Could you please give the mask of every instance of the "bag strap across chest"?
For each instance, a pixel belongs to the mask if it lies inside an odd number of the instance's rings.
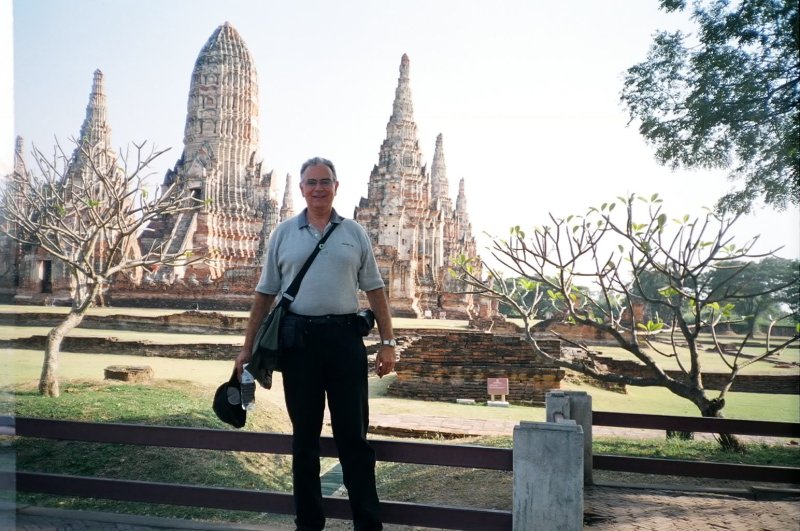
[[[338,227],[339,223],[332,223],[331,227],[325,235],[320,240],[317,245],[291,283],[284,293],[282,294],[281,299],[278,304],[282,305],[286,310],[288,307],[294,299],[299,289],[300,283],[321,249],[323,248],[325,243],[335,229]]]

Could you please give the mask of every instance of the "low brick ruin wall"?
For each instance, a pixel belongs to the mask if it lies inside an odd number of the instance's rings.
[[[524,404],[543,404],[547,391],[560,389],[560,383],[565,375],[565,370],[554,366],[536,356],[529,345],[518,336],[506,336],[468,332],[451,332],[415,338],[411,345],[402,352],[400,361],[396,367],[397,377],[388,389],[389,396],[429,400],[452,401],[459,399],[487,400],[487,378],[509,378],[509,394],[506,398],[509,402]],[[546,352],[557,355],[560,351],[560,340],[540,340],[540,345]]]
[[[182,310],[200,309],[207,310],[247,311],[251,308],[253,300],[252,290],[248,294],[208,293],[188,295],[183,293],[179,297],[170,295],[159,296],[146,293],[136,296],[132,294],[115,294],[109,298],[109,304],[118,307],[147,308],[158,308]]]
[[[729,391],[734,392],[778,394],[800,394],[800,375],[754,375],[738,374],[735,379]],[[606,356],[592,355],[594,360],[605,365],[613,372],[623,372],[628,375],[649,377],[653,374],[642,364],[631,360],[619,360]],[[703,383],[706,390],[721,390],[727,382],[728,374],[703,372]],[[667,374],[676,379],[683,378],[683,372],[675,370],[666,370]]]
[[[89,353],[138,356],[204,360],[233,360],[238,354],[243,343],[220,344],[210,343],[182,344],[153,344],[146,341],[117,341],[113,339],[77,337],[65,337],[62,343],[61,351],[66,352]],[[46,336],[32,336],[32,337],[0,341],[0,348],[13,348],[20,349],[41,350],[45,349]]]
[[[796,375],[746,375],[738,374],[735,379],[730,390],[730,391],[737,392],[775,394],[800,394],[800,376]],[[717,373],[703,373],[703,382],[706,389],[721,390],[726,383],[728,375]],[[678,371],[669,371],[670,375],[674,377]]]
[[[154,331],[163,332],[197,333],[231,334],[243,335],[247,325],[248,317],[238,317],[217,312],[186,311],[178,313],[156,316],[146,316],[119,314],[115,314],[103,316],[85,315],[78,328],[112,330],[122,330],[150,332]],[[44,312],[40,313],[27,312],[16,314],[0,313],[0,325],[23,326],[54,326],[63,321],[65,314]]]

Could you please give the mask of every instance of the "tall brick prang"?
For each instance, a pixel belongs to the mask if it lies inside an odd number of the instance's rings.
[[[416,317],[445,315],[452,318],[469,318],[476,314],[476,302],[472,296],[459,293],[465,291],[450,275],[449,268],[457,255],[477,256],[475,243],[466,213],[466,202],[462,197],[463,209],[454,208],[450,197],[442,134],[437,136],[430,174],[423,160],[417,134],[410,84],[410,60],[404,53],[401,61],[392,112],[386,127],[386,136],[379,150],[378,161],[370,174],[367,197],[362,198],[355,212],[355,219],[365,227],[371,238],[380,270],[386,284],[393,315],[400,317]],[[460,184],[460,193],[464,193],[463,178]]]
[[[257,71],[250,53],[239,33],[227,22],[215,30],[199,53],[191,77],[185,129],[183,154],[173,169],[167,172],[162,188],[176,184],[179,192],[189,190],[194,197],[205,202],[201,211],[163,218],[154,223],[142,242],[142,251],[162,245],[172,251],[191,250],[194,256],[208,255],[208,261],[193,266],[192,273],[206,281],[216,281],[231,269],[250,269],[260,266],[261,236],[267,236],[278,222],[279,208],[272,180],[272,173],[262,173],[262,163],[259,159],[259,115]],[[186,269],[178,266],[161,273],[183,278]]]

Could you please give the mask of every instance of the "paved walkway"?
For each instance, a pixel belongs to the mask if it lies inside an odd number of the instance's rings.
[[[587,528],[601,530],[685,530],[726,529],[791,531],[800,529],[800,496],[787,499],[769,499],[770,493],[762,493],[763,499],[753,499],[753,495],[743,496],[743,491],[715,492],[699,489],[692,491],[672,491],[661,488],[631,488],[627,485],[603,485],[586,488],[584,503]],[[51,530],[76,531],[122,530],[127,531],[184,531],[189,529],[200,531],[285,531],[293,527],[269,527],[230,523],[215,523],[80,511],[70,511],[33,507],[16,507],[12,504],[0,502],[0,530],[39,531]],[[516,422],[405,415],[373,415],[371,419],[372,429],[379,433],[401,434],[421,431],[446,437],[511,434]],[[663,437],[663,432],[648,430],[629,430],[614,428],[594,427],[595,436],[604,435]],[[328,530],[350,530],[350,524],[334,520],[329,522]],[[410,531],[417,528],[388,524],[385,531]]]
[[[725,530],[751,530],[790,531],[800,529],[800,499],[776,501],[758,501],[721,494],[694,492],[675,492],[653,489],[637,489],[595,486],[587,488],[585,495],[586,528],[601,530],[678,530],[695,531],[708,529]],[[293,528],[284,526],[259,526],[231,523],[215,523],[117,514],[30,507],[17,507],[15,512],[10,505],[0,506],[0,529],[23,531],[103,531],[107,530],[134,531],[256,531],[285,531]],[[348,530],[351,524],[341,521],[329,521],[328,530]],[[407,531],[420,528],[387,524],[385,531]]]
[[[370,432],[385,435],[406,436],[424,434],[428,436],[439,436],[445,438],[451,438],[471,436],[511,436],[518,421],[456,418],[439,416],[425,416],[410,414],[397,414],[385,415],[370,413]],[[592,426],[593,437],[602,437],[649,438],[664,439],[665,430],[642,429],[601,426]],[[785,438],[754,436],[737,436],[745,442],[763,442],[777,444],[786,444],[791,441]],[[696,433],[695,438],[701,440],[713,440],[713,435],[709,433]],[[326,415],[325,422],[329,421]]]

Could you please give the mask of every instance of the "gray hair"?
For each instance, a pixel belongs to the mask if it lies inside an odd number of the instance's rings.
[[[334,181],[338,180],[337,179],[336,171],[333,163],[329,160],[325,158],[321,157],[313,157],[304,162],[301,167],[300,176],[302,182],[305,171],[310,167],[314,166],[323,165],[330,169]]]

